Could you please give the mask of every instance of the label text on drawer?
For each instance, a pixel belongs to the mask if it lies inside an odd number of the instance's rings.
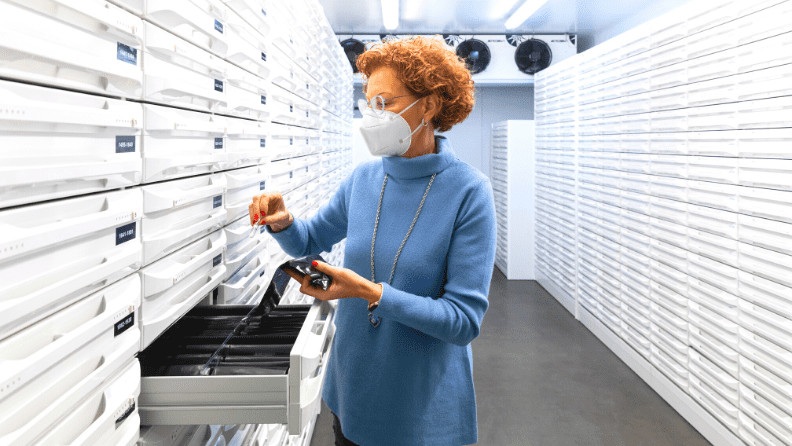
[[[117,42],[117,58],[118,60],[132,64],[136,66],[137,64],[137,49],[133,48],[127,45]]]
[[[261,11],[264,16],[266,17],[267,15],[266,11],[263,9]]]
[[[267,102],[266,96],[262,95],[261,98],[261,104],[266,106]]]
[[[214,141],[214,148],[217,149],[222,149],[223,147],[223,138],[215,138]]]
[[[135,136],[127,136],[117,135],[116,138],[116,153],[130,153],[136,151],[135,146]]]
[[[263,61],[267,61],[267,56],[263,51],[261,54],[261,58]]]
[[[261,225],[260,228],[260,234],[266,232],[266,225]]]
[[[260,148],[265,148],[266,146],[266,139],[262,138],[261,140],[260,138]]]
[[[123,333],[133,326],[134,326],[134,312],[126,316],[125,316],[114,324],[114,337],[116,337]]]
[[[215,30],[222,34],[223,34],[223,31],[224,27],[222,23],[217,20],[215,20],[215,25],[214,23]]]
[[[222,262],[222,254],[220,254],[215,257],[214,257],[212,262],[213,266],[214,267],[218,265]]]
[[[222,195],[218,195],[220,196],[215,196],[213,199],[213,208],[217,208],[221,206],[222,206]]]
[[[132,397],[130,406],[123,412],[120,417],[116,419],[115,424],[115,429],[118,429],[121,425],[128,417],[134,413],[136,405],[134,398],[133,399]]]
[[[263,182],[260,182],[260,190],[265,190],[265,181],[261,181]]]
[[[136,222],[134,222],[123,226],[116,229],[116,246],[136,238]]]
[[[214,89],[219,92],[223,92],[223,81],[216,79],[214,81]]]

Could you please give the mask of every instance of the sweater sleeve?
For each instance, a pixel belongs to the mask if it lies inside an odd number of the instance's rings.
[[[373,314],[394,320],[439,339],[464,347],[479,335],[482,321],[488,306],[488,296],[494,265],[496,246],[496,220],[493,193],[488,178],[477,185],[462,203],[455,225],[446,259],[446,279],[441,297],[435,300],[427,296],[419,296],[399,290],[383,282],[383,293],[378,306]]]
[[[286,253],[293,257],[303,257],[308,255],[331,251],[332,246],[347,237],[347,203],[354,172],[343,181],[330,200],[318,210],[317,214],[306,220],[294,218],[293,223],[286,229],[277,233],[273,233],[268,225],[265,230],[272,236]]]

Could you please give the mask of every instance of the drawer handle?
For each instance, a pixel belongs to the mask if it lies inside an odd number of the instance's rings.
[[[211,248],[195,256],[175,271],[173,267],[168,271],[161,272],[147,271],[142,273],[144,277],[144,295],[147,296],[158,293],[167,289],[178,283],[205,263],[210,259],[222,253],[226,242],[225,234],[221,232],[221,236],[216,240],[209,239],[211,244]]]

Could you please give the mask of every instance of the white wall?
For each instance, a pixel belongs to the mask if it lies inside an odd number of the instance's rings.
[[[527,87],[478,87],[475,94],[476,102],[473,110],[467,119],[442,135],[448,138],[458,158],[481,171],[489,177],[490,139],[491,125],[496,122],[507,120],[532,120],[534,112],[534,88]]]

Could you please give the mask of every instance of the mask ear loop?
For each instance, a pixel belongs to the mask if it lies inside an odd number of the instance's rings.
[[[427,126],[428,125],[422,117],[422,123],[418,126],[416,128],[409,136],[410,137],[419,130],[423,127]],[[398,143],[402,144],[404,143],[404,139],[400,139]]]

